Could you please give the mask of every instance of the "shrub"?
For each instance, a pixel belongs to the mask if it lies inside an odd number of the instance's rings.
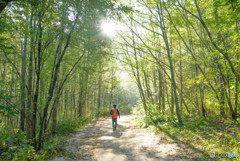
[[[38,156],[35,151],[33,147],[26,142],[29,142],[25,139],[25,135],[24,133],[19,131],[14,135],[10,135],[10,134],[5,132],[1,132],[1,137],[0,135],[1,141],[1,149],[2,151],[0,159],[5,160],[14,160],[12,161],[19,160],[24,160],[31,159],[33,160],[37,158]]]
[[[45,160],[47,158],[51,158],[55,156],[55,155],[59,155],[59,153],[64,153],[65,151],[64,152],[64,147],[67,143],[66,139],[64,139],[64,137],[57,136],[57,138],[55,134],[55,136],[53,136],[49,138],[44,142],[43,147],[41,151],[42,156],[38,156],[38,160]]]
[[[184,122],[184,126],[189,129],[201,128],[199,127],[204,126],[205,126],[207,121],[206,118],[201,115],[197,115],[197,116],[192,118],[192,119],[189,120]]]
[[[57,134],[64,135],[70,133],[76,132],[79,128],[85,125],[88,120],[86,118],[80,117],[82,118],[70,118],[58,121],[57,123],[56,132]]]

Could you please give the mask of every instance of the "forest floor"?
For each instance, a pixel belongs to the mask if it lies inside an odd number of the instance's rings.
[[[70,154],[71,157],[63,157],[63,156],[53,159],[53,161],[70,161],[74,160],[85,161],[89,160],[106,161],[110,161],[114,160],[119,161],[131,160],[136,161],[142,161],[179,160],[193,160],[195,158],[200,158],[202,154],[196,151],[196,149],[192,149],[183,144],[178,143],[174,142],[171,138],[166,135],[157,135],[153,132],[147,129],[141,129],[131,123],[133,116],[131,115],[125,115],[118,119],[118,124],[117,131],[113,132],[111,118],[96,119],[90,124],[76,133],[74,137],[73,137],[68,140],[68,144],[65,148],[66,152]]]

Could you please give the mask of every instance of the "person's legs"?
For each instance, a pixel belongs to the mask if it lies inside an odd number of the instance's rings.
[[[115,120],[115,131],[117,127],[117,117]]]
[[[112,122],[113,130],[115,131],[117,127],[117,118],[112,118]]]
[[[117,118],[113,118],[113,130],[115,131],[117,127]]]
[[[112,123],[113,129],[114,131],[114,118],[112,118]]]

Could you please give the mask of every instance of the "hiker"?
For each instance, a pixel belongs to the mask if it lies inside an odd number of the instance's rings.
[[[115,104],[112,106],[115,108],[111,109],[110,115],[111,113],[112,117],[112,121],[113,131],[116,131],[117,125],[117,117],[118,115],[120,120],[120,114],[118,109],[117,109]]]

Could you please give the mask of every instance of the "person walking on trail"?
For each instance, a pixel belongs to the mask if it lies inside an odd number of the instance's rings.
[[[116,131],[117,125],[117,119],[118,115],[120,120],[120,113],[118,109],[117,110],[116,105],[113,105],[114,108],[110,110],[112,111],[110,113],[112,116],[112,121],[113,131]]]

